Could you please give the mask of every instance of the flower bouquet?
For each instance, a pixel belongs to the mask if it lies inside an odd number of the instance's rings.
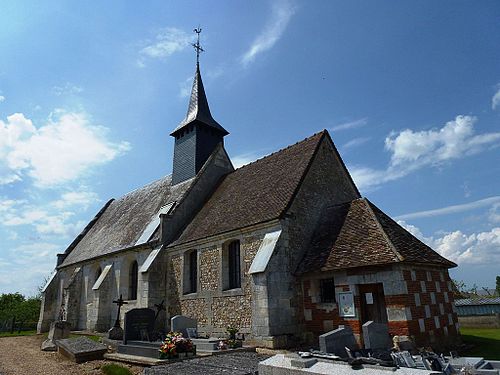
[[[169,359],[189,356],[193,356],[196,352],[196,348],[193,344],[191,340],[182,336],[182,333],[176,332],[169,332],[166,336],[159,350],[159,359]]]

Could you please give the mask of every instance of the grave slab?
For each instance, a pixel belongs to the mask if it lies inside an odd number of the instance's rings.
[[[186,329],[191,328],[197,329],[198,325],[196,319],[188,318],[190,317],[179,315],[177,315],[171,318],[171,330],[174,332],[178,332],[182,333],[183,337],[188,337],[188,333]]]
[[[89,361],[102,359],[104,354],[107,352],[107,347],[104,345],[96,342],[92,340],[87,337],[77,337],[79,338],[74,338],[58,340],[57,344],[58,346],[58,352],[68,358],[78,363]]]
[[[358,348],[354,335],[350,327],[342,327],[319,336],[320,351],[330,353],[343,357],[348,357],[345,347],[349,348],[351,350],[359,349]]]
[[[371,321],[367,321],[362,327],[364,343],[366,349],[387,349],[391,348],[393,344],[391,338],[389,334],[388,325],[384,323],[379,323]]]
[[[127,344],[128,341],[133,340],[149,341],[151,337],[154,328],[155,314],[154,310],[147,308],[138,308],[136,309],[131,309],[125,313],[124,324],[124,328],[123,343]]]
[[[71,324],[65,321],[56,321],[51,323],[49,331],[48,338],[42,343],[41,348],[42,351],[57,351],[57,345],[56,341],[61,339],[65,339],[69,337],[70,334]]]

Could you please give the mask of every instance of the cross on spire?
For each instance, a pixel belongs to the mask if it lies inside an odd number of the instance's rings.
[[[197,67],[199,64],[199,58],[200,52],[204,52],[204,49],[201,47],[200,42],[200,34],[202,30],[200,27],[198,27],[193,30],[197,35],[197,41],[196,43],[192,43],[192,45],[196,51],[197,57]]]

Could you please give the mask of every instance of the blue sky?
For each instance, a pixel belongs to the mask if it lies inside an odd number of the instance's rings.
[[[193,27],[202,26],[201,69],[213,116],[231,133],[226,139],[226,149],[239,166],[327,128],[363,195],[438,251],[460,265],[451,275],[471,285],[493,286],[500,259],[500,35],[498,27],[500,4],[496,1],[342,1],[167,1],[123,2],[13,1],[2,2],[0,14],[0,253],[0,292],[33,293],[55,266],[55,254],[63,250],[109,198],[118,196],[172,172],[173,139],[168,135],[184,117],[195,64]]]

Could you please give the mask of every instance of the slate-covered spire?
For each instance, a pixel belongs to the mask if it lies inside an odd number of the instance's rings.
[[[200,170],[219,143],[223,143],[223,137],[229,134],[218,122],[213,119],[209,107],[201,76],[199,62],[199,53],[203,51],[199,42],[200,28],[194,30],[198,35],[197,43],[193,44],[197,54],[197,61],[195,74],[187,113],[185,118],[174,130],[171,134],[175,139],[172,181],[174,185],[194,177]]]
[[[196,121],[202,124],[210,127],[222,133],[223,136],[229,134],[218,122],[214,120],[211,114],[208,103],[202,80],[199,66],[199,62],[197,62],[196,70],[194,79],[187,113],[185,118],[174,130],[170,135],[175,136],[180,130],[184,129],[194,122]]]

